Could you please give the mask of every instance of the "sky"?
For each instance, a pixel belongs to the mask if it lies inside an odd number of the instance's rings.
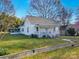
[[[16,12],[16,16],[22,18],[20,17],[24,17],[25,16],[27,11],[29,10],[30,0],[12,0],[12,2],[14,6]]]
[[[68,8],[75,9],[79,6],[79,0],[61,0],[61,2],[64,6]]]
[[[30,4],[30,0],[12,0],[12,2],[14,6],[16,12],[16,16],[22,18],[20,17],[24,17],[25,16],[27,11],[29,10]],[[66,7],[67,8],[69,8],[75,10],[79,5],[79,0],[61,0],[62,5]]]

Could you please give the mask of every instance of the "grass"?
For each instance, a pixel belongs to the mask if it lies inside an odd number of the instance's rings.
[[[41,53],[33,56],[22,58],[25,59],[79,59],[79,47],[66,47],[68,48],[57,49],[57,50],[44,53]],[[56,39],[66,39],[77,40],[75,39],[79,40],[79,36],[73,37],[75,36],[62,36]],[[78,42],[79,44],[79,41]]]
[[[41,39],[34,38],[30,38],[24,35],[11,35],[7,34],[2,41],[1,39],[0,42],[0,48],[6,48],[9,53],[12,54],[10,53],[15,53],[20,52],[24,50],[29,50],[37,48],[49,46],[53,46],[58,44],[62,44],[65,43],[65,42],[59,39],[54,39],[40,38]]]
[[[25,59],[79,59],[79,47],[66,47],[68,48],[57,49],[57,50],[44,53],[38,54],[33,56],[22,58]]]

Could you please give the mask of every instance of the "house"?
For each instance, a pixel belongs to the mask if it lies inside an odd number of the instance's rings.
[[[75,30],[79,31],[79,21],[77,22],[73,25],[73,28],[75,28]]]
[[[60,35],[60,29],[59,31],[60,26],[56,23],[53,21],[42,18],[33,16],[29,16],[27,17],[26,18],[24,24],[17,29],[16,29],[10,33],[13,34],[22,34],[31,36],[32,35],[37,35],[39,37],[52,37],[50,38],[55,37]]]
[[[79,35],[79,21],[74,24],[71,24],[67,26],[66,30],[68,30],[70,28],[74,28],[76,32],[75,35]],[[68,35],[69,35],[67,32],[65,33]]]
[[[73,24],[72,28],[73,27],[78,35],[79,35],[79,21],[74,24]]]

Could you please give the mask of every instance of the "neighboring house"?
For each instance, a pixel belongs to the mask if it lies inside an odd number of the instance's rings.
[[[76,32],[79,36],[79,21],[77,22],[72,26],[76,31]]]
[[[42,36],[48,37],[52,37],[50,38],[57,36],[61,35],[60,34],[60,29],[59,31],[60,26],[56,23],[50,20],[44,19],[39,17],[29,16],[28,16],[25,21],[24,24],[17,29],[14,30],[16,31],[12,31],[11,34],[19,34],[30,35],[28,36],[33,35],[37,35],[39,37],[44,37]],[[18,32],[17,33],[17,31],[18,31]]]
[[[74,27],[76,31],[79,31],[79,21],[77,22],[73,25],[73,29]]]
[[[76,32],[76,35],[79,35],[79,21],[74,24],[70,24],[69,27],[68,25],[66,30],[68,30],[70,28],[74,28]]]

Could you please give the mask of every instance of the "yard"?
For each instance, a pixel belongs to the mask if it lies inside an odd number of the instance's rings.
[[[53,46],[59,44],[61,44],[66,43],[60,39],[56,38],[58,39],[54,39],[40,38],[41,39],[34,38],[30,38],[26,36],[22,35],[12,35],[8,34],[8,36],[7,34],[3,40],[0,40],[0,48],[7,49],[7,52],[11,54],[13,53],[17,53],[22,51],[25,50],[29,50],[42,47]]]
[[[54,51],[47,52],[38,54],[36,55],[23,58],[24,59],[79,59],[79,47],[68,47],[66,48],[58,49]],[[78,35],[77,37],[68,36],[64,36],[59,38],[60,39],[71,39],[71,40],[75,39],[79,39]],[[79,43],[78,41],[77,43]]]
[[[79,59],[79,47],[66,47],[68,48],[64,48],[53,51],[48,52],[35,55],[33,56],[23,58],[26,59]]]
[[[0,48],[7,49],[7,52],[10,54],[16,53],[20,52],[24,50],[31,50],[37,48],[45,47],[50,46],[54,46],[60,44],[67,43],[62,40],[60,39],[72,39],[76,38],[74,39],[79,39],[79,36],[75,37],[69,36],[64,36],[54,39],[40,38],[36,39],[38,38],[31,38],[27,36],[23,35],[13,35],[7,34],[3,40],[0,40]],[[66,47],[68,48],[64,48],[53,51],[48,52],[35,55],[35,56],[26,57],[23,59],[75,59],[79,58],[79,52],[78,54],[79,50],[79,47]]]

